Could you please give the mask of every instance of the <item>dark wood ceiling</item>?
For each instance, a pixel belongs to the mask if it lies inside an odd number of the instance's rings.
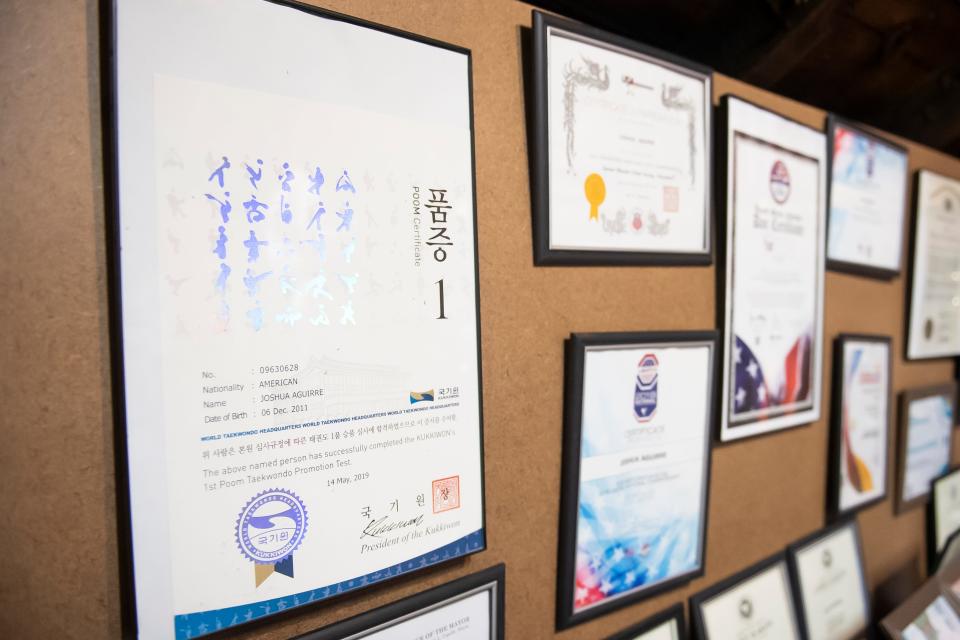
[[[764,88],[960,156],[960,0],[532,0],[541,7],[708,65],[720,72]]]

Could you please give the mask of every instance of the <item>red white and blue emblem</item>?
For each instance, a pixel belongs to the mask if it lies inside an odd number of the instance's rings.
[[[640,360],[637,371],[633,407],[635,418],[641,422],[649,421],[654,416],[657,407],[658,381],[658,370],[659,364],[655,354],[646,354]]]
[[[791,190],[790,176],[786,166],[782,161],[777,160],[772,167],[770,175],[770,193],[775,202],[779,204],[784,204],[789,197]]]

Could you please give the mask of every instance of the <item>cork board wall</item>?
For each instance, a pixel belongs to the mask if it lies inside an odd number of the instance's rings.
[[[689,585],[555,635],[554,612],[562,419],[563,340],[573,331],[700,329],[714,327],[714,268],[533,267],[521,28],[530,26],[530,6],[511,0],[323,0],[324,7],[467,47],[473,54],[484,400],[488,550],[467,559],[228,636],[240,638],[286,638],[500,562],[507,563],[507,638],[600,638],[678,601],[824,525],[828,436],[826,418],[808,426],[714,448],[705,576]],[[0,449],[0,507],[7,546],[0,573],[0,635],[7,637],[116,638],[121,633],[120,555],[117,536],[109,358],[100,101],[99,21],[97,2],[9,0],[0,4],[0,189],[4,204],[0,224],[4,330],[0,349],[3,428]],[[826,276],[824,371],[831,371],[831,341],[841,331],[892,335],[894,391],[946,381],[954,375],[952,361],[903,362],[905,278],[882,282],[829,272]],[[917,509],[896,518],[890,498],[859,515],[871,588],[907,567],[924,567],[923,512]],[[731,91],[819,129],[825,113],[716,75],[715,97]],[[960,160],[902,140],[909,149],[911,170],[925,167],[960,179]],[[824,384],[824,407],[829,406],[830,384]]]

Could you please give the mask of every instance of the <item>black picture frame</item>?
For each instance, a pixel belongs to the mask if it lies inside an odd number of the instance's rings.
[[[455,603],[463,599],[485,591],[491,592],[490,611],[490,640],[504,640],[505,564],[499,564],[452,581],[319,629],[296,636],[293,640],[336,640],[348,638],[359,640],[390,626]]]
[[[711,640],[705,628],[702,607],[706,602],[720,595],[738,585],[779,564],[783,565],[784,575],[787,581],[785,585],[785,592],[790,601],[798,637],[801,631],[798,609],[790,581],[790,574],[785,551],[779,551],[750,566],[691,596],[689,602],[692,636],[696,640]]]
[[[600,266],[604,265],[633,266],[706,266],[713,263],[714,227],[713,223],[712,172],[712,108],[712,69],[672,54],[596,28],[588,25],[534,10],[532,14],[532,111],[530,120],[533,129],[531,186],[533,225],[534,264],[538,266]],[[580,38],[594,41],[601,47],[616,48],[635,55],[647,62],[671,67],[679,72],[703,79],[706,99],[704,135],[704,155],[708,172],[705,177],[704,250],[699,252],[659,252],[643,251],[554,249],[550,247],[549,230],[550,226],[548,88],[548,46],[549,30],[554,28],[574,34]]]
[[[717,418],[716,443],[722,446],[791,429],[807,427],[819,420],[823,413],[822,369],[823,365],[822,347],[824,342],[824,306],[826,294],[825,263],[823,267],[824,275],[818,285],[819,300],[814,340],[815,344],[811,350],[811,381],[813,396],[811,407],[797,412],[785,412],[762,420],[746,421],[737,426],[748,426],[794,413],[811,413],[801,421],[789,425],[763,429],[748,434],[725,437],[730,427],[724,427],[727,420],[726,407],[727,375],[734,376],[734,370],[727,371],[727,362],[734,336],[732,331],[728,334],[727,306],[732,297],[734,283],[728,280],[728,272],[733,273],[731,250],[728,246],[728,238],[734,234],[731,228],[733,212],[728,210],[730,168],[728,164],[730,129],[729,105],[731,100],[735,100],[771,114],[784,121],[821,134],[820,130],[738,95],[728,93],[721,96],[715,110],[714,141],[714,179],[716,198],[717,265],[715,270],[716,286],[716,325],[720,331],[720,363],[719,372],[720,400],[717,404]],[[824,225],[823,234],[826,239],[826,210],[821,217]],[[826,246],[822,242],[821,253],[825,260]]]
[[[907,165],[904,175],[904,197],[901,214],[901,238],[906,237],[908,212],[910,193],[909,154],[908,149],[868,129],[863,125],[830,112],[826,119],[826,129],[828,149],[827,156],[827,174],[828,178],[827,193],[827,250],[825,250],[826,266],[827,270],[881,280],[891,280],[900,276],[903,270],[904,254],[902,241],[898,251],[898,263],[896,269],[888,269],[866,264],[829,258],[829,236],[833,190],[833,171],[835,132],[838,126],[845,128],[860,136],[868,138],[875,143],[886,147],[906,157]]]
[[[848,515],[870,507],[885,500],[889,496],[891,426],[893,413],[892,404],[892,362],[893,356],[892,337],[869,334],[842,333],[835,337],[833,347],[830,422],[830,435],[828,449],[828,461],[827,512],[831,520],[836,521]],[[862,342],[884,344],[887,349],[887,378],[885,427],[886,443],[884,457],[884,490],[882,494],[847,509],[841,509],[840,498],[842,482],[842,416],[845,388],[844,375],[845,369],[844,350],[847,342]]]
[[[121,235],[119,138],[118,35],[117,7],[121,0],[97,0],[99,31],[99,68],[103,81],[100,87],[103,158],[109,353],[111,398],[113,422],[114,474],[116,482],[117,531],[118,535],[121,633],[124,638],[137,636],[138,622],[134,556],[132,493],[129,469],[123,323],[123,300],[121,292]],[[469,48],[295,0],[261,0],[263,2],[298,11],[306,15],[344,23],[464,55],[467,63],[467,104],[470,134],[470,166],[474,264],[473,269],[477,367],[477,387],[482,541],[478,547],[423,568],[417,568],[319,600],[302,604],[208,633],[205,637],[221,637],[224,633],[257,627],[301,610],[314,609],[379,588],[386,583],[440,566],[457,562],[487,549],[486,483],[485,473],[480,301],[479,244],[478,238],[476,141],[472,52]],[[502,602],[500,612],[502,629]]]
[[[917,246],[923,239],[919,237],[919,228],[921,212],[921,204],[920,194],[923,175],[925,174],[956,181],[960,180],[929,169],[919,169],[914,172],[912,188],[912,213],[909,234],[909,249],[908,268],[906,286],[906,302],[904,306],[905,330],[905,338],[903,342],[904,358],[908,361],[917,362],[952,358],[956,358],[958,363],[957,373],[960,377],[960,351],[939,354],[923,355],[911,355],[911,344],[914,331],[922,331],[920,327],[913,326],[913,312],[916,305],[915,295],[916,291],[915,282],[917,275]]]
[[[846,528],[852,529],[856,547],[856,556],[860,572],[860,587],[864,608],[865,625],[846,640],[853,640],[859,638],[863,638],[868,631],[872,620],[872,612],[870,594],[865,571],[866,567],[861,536],[858,523],[855,517],[847,517],[809,535],[789,545],[786,551],[796,613],[803,638],[809,637],[809,629],[808,616],[801,586],[801,579],[797,557],[800,552],[826,538]]]
[[[933,396],[945,396],[949,398],[954,412],[953,424],[950,429],[950,436],[951,442],[948,455],[948,467],[952,456],[952,452],[956,439],[956,412],[958,393],[958,386],[956,382],[910,389],[901,392],[898,401],[898,414],[896,507],[895,511],[897,515],[901,514],[911,509],[927,503],[930,498],[930,490],[920,496],[907,500],[903,499],[903,487],[906,471],[906,455],[909,430],[909,407],[912,402]]]
[[[706,331],[583,333],[572,334],[566,345],[563,453],[562,458],[556,618],[556,629],[562,630],[677,587],[703,575],[705,570],[709,506],[713,418],[716,400],[717,330]],[[581,459],[583,391],[586,352],[587,348],[623,346],[631,348],[664,346],[709,346],[712,351],[708,386],[707,411],[704,417],[704,457],[700,531],[700,561],[699,568],[654,584],[629,591],[580,612],[574,612],[574,598]]]
[[[960,531],[960,527],[949,533],[944,541],[943,548],[938,548],[938,537],[939,521],[936,496],[939,491],[945,491],[947,481],[956,481],[960,476],[960,466],[951,465],[949,470],[935,478],[931,481],[930,498],[926,510],[926,530],[927,564],[929,573],[934,573],[941,564],[951,539]]]
[[[960,554],[960,528],[951,534],[945,543],[943,548],[936,556],[935,560],[929,568],[929,573],[942,573],[950,562]],[[957,576],[951,583],[955,582],[960,576]]]
[[[651,631],[662,625],[671,621],[676,622],[678,633],[677,637],[681,639],[687,637],[684,614],[683,602],[680,602],[638,623],[620,631],[609,637],[605,640],[634,640],[643,634]]]

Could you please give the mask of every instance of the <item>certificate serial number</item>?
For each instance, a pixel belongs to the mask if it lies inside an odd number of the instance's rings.
[[[297,372],[299,369],[299,364],[295,363],[291,363],[287,364],[267,365],[259,367],[259,374],[269,374],[282,373]]]

